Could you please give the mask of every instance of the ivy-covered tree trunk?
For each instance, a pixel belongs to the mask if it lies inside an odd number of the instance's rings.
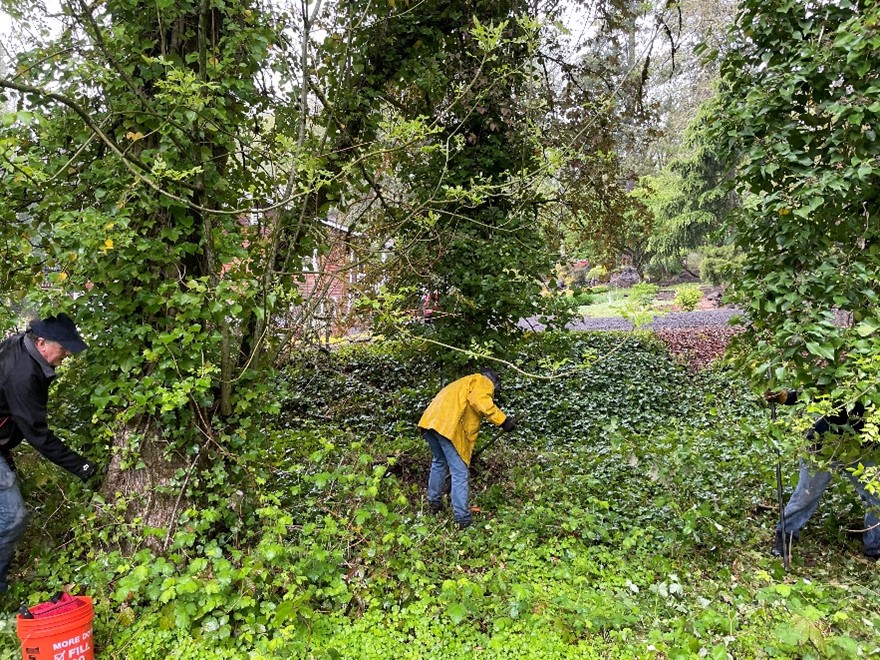
[[[157,5],[114,0],[95,6],[77,0],[65,6],[66,29],[59,37],[20,54],[16,76],[0,80],[0,88],[17,94],[18,112],[2,133],[8,168],[4,168],[3,232],[5,240],[4,271],[10,294],[30,303],[32,312],[53,313],[62,308],[76,317],[92,344],[83,378],[98,409],[96,419],[105,430],[106,494],[120,493],[128,505],[127,519],[155,528],[170,528],[185,505],[192,470],[201,468],[208,455],[228,452],[215,433],[232,413],[247,413],[261,394],[249,388],[264,365],[239,353],[238,346],[255,346],[248,318],[270,316],[278,287],[293,289],[296,282],[261,278],[261,226],[249,209],[270,197],[275,180],[256,164],[277,157],[259,134],[259,116],[268,102],[255,77],[274,38],[269,17],[251,3],[202,0]],[[59,53],[70,54],[61,66],[44,67]]]
[[[431,296],[438,310],[433,326],[445,340],[467,346],[473,338],[488,340],[509,332],[520,318],[534,313],[542,276],[551,269],[552,253],[537,221],[538,196],[529,179],[539,167],[540,143],[534,121],[541,109],[533,97],[532,76],[541,26],[530,17],[535,7],[523,2],[451,2],[440,0],[411,6],[355,3],[344,6],[335,23],[344,26],[365,24],[367,29],[345,30],[322,45],[321,56],[327,76],[321,82],[337,103],[324,107],[327,132],[340,146],[334,153],[356,154],[378,135],[387,138],[396,148],[365,161],[365,194],[373,199],[375,210],[365,220],[378,231],[386,268],[376,280],[383,283],[405,316],[422,307],[424,296]]]
[[[187,506],[189,499],[175,484],[181,485],[176,473],[186,464],[185,457],[174,451],[169,454],[170,446],[163,438],[161,429],[150,418],[144,418],[139,425],[133,422],[116,428],[110,461],[105,480],[101,487],[102,493],[108,498],[115,498],[120,495],[127,504],[125,518],[146,530],[163,530],[163,535],[144,535],[139,543],[160,551],[165,549],[169,533],[175,529],[178,514]],[[123,543],[130,549],[136,544],[130,539],[124,539]],[[132,464],[131,458],[134,453],[137,461]]]

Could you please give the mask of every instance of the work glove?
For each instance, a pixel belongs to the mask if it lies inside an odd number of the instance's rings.
[[[508,416],[502,424],[501,427],[504,432],[512,432],[517,427],[517,423],[513,417]]]
[[[103,480],[102,475],[99,471],[97,463],[86,461],[76,474],[84,483],[89,490],[96,491],[100,489]]]
[[[77,470],[76,474],[80,479],[84,481],[88,481],[95,474],[97,470],[97,466],[94,462],[87,461]]]

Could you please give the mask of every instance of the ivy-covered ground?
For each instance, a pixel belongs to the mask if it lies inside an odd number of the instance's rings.
[[[227,497],[214,508],[187,511],[185,528],[164,558],[140,548],[132,557],[111,548],[107,530],[90,529],[95,515],[52,490],[52,471],[35,487],[46,502],[36,509],[19,577],[26,579],[4,602],[11,615],[17,597],[35,599],[69,583],[96,597],[95,637],[100,658],[536,658],[842,658],[880,656],[880,579],[877,565],[860,557],[860,542],[844,530],[861,527],[861,505],[846,485],[837,481],[802,537],[789,575],[768,553],[775,518],[775,455],[766,440],[767,411],[741,383],[720,368],[695,372],[674,362],[664,344],[648,334],[531,335],[511,361],[526,371],[543,374],[576,368],[570,376],[538,381],[502,367],[501,407],[520,421],[519,429],[492,446],[474,466],[472,496],[476,525],[460,533],[449,515],[429,516],[423,498],[430,455],[414,426],[438,387],[475,366],[390,345],[364,345],[303,357],[274,388],[285,398],[281,411],[258,430],[261,443],[240,452],[248,480],[229,484]],[[91,530],[58,546],[47,532],[62,523]],[[11,617],[0,638],[2,657],[20,657]],[[793,487],[795,457],[784,462],[788,492]],[[482,443],[495,437],[492,427],[483,429]]]

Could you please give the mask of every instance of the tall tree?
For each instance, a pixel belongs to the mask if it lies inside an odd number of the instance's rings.
[[[668,272],[677,272],[684,268],[689,253],[698,250],[712,240],[723,242],[727,239],[723,221],[736,204],[736,197],[729,189],[729,170],[719,160],[711,140],[706,135],[707,127],[717,114],[716,103],[708,100],[703,106],[698,116],[686,134],[686,141],[675,156],[657,173],[642,176],[634,194],[644,202],[654,222],[647,246],[653,266]]]
[[[656,78],[664,69],[653,64],[657,53],[673,54],[677,51],[680,19],[677,3],[642,4],[621,2],[602,5],[583,42],[575,44],[578,57],[560,65],[558,81],[564,91],[558,97],[553,128],[554,144],[566,155],[559,170],[560,194],[567,211],[570,242],[576,252],[613,266],[625,261],[642,270],[649,256],[648,242],[654,219],[639,198],[631,194],[640,175],[652,168],[649,147],[657,137],[658,105],[651,92]]]
[[[268,362],[255,348],[272,336],[252,320],[271,319],[276,303],[296,295],[292,278],[265,278],[274,218],[284,216],[283,205],[268,206],[281,186],[271,164],[284,164],[284,135],[296,135],[287,125],[264,137],[266,115],[273,100],[261,75],[285,46],[272,13],[249,1],[229,3],[204,0],[153,5],[124,0],[93,4],[74,0],[63,5],[63,30],[19,55],[14,75],[0,80],[0,88],[17,95],[18,112],[7,116],[3,129],[3,273],[6,295],[38,313],[63,308],[79,319],[93,343],[83,380],[94,386],[92,397],[114,448],[105,490],[131,496],[128,516],[150,527],[171,528],[185,501],[184,490],[205,486],[207,459],[237,452],[226,421],[233,414],[247,414],[261,395],[253,386]],[[267,208],[255,216],[254,206]]]
[[[537,201],[531,179],[542,164],[534,121],[538,112],[533,83],[539,25],[529,17],[530,2],[436,1],[412,5],[349,3],[337,9],[334,34],[322,46],[321,86],[327,99],[321,120],[344,159],[357,155],[365,195],[373,197],[373,213],[366,217],[372,234],[384,236],[386,266],[382,278],[403,311],[421,308],[423,296],[431,295],[438,310],[433,328],[447,340],[467,346],[473,338],[509,333],[520,317],[533,313],[540,293],[540,278],[550,270],[551,256],[535,218]],[[379,156],[371,145],[377,139],[394,141],[394,149]]]
[[[715,191],[721,171],[696,129],[702,124],[697,108],[712,95],[718,65],[700,56],[707,50],[718,53],[724,46],[719,40],[734,11],[734,1],[708,4],[697,0],[683,2],[633,6],[628,20],[619,23],[631,37],[625,61],[629,71],[629,87],[620,87],[632,100],[620,108],[629,108],[630,120],[620,120],[619,133],[604,162],[616,169],[597,178],[598,163],[588,165],[584,182],[599,181],[599,186],[576,185],[581,233],[592,241],[594,254],[612,263],[623,257],[642,271],[647,265],[679,271],[688,250],[697,247],[719,224],[717,212],[729,199],[724,193]],[[614,188],[607,184],[616,178],[621,184]]]

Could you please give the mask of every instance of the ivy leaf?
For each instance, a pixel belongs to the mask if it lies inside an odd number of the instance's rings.
[[[811,354],[820,356],[828,360],[834,360],[834,352],[833,347],[826,345],[819,344],[815,342],[807,342],[806,347]]]
[[[466,618],[468,611],[466,607],[461,603],[454,603],[447,608],[447,612],[454,624],[459,624]]]
[[[786,624],[781,624],[774,630],[774,636],[785,644],[792,646],[797,646],[803,644],[808,640],[808,636],[802,628]]]
[[[875,333],[880,326],[879,324],[871,320],[866,320],[861,322],[857,325],[855,329],[860,337],[866,337],[871,335]]]

